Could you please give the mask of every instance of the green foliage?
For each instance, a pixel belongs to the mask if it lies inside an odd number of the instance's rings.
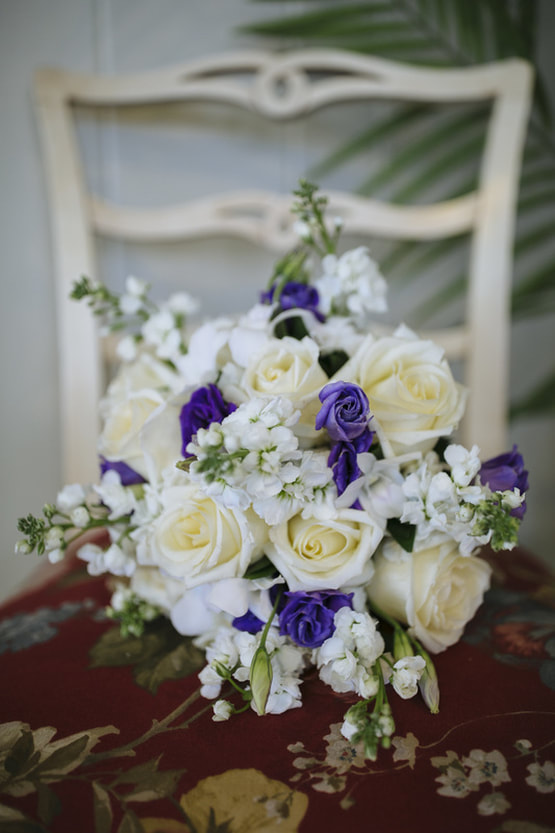
[[[109,606],[106,611],[107,615],[111,618],[119,621],[121,635],[125,638],[131,636],[139,637],[143,634],[146,623],[153,620],[161,615],[162,611],[158,608],[142,599],[134,593],[125,599],[121,609],[116,610]]]
[[[555,313],[555,239],[551,214],[555,205],[555,144],[545,84],[535,60],[536,37],[538,26],[538,0],[482,0],[478,3],[467,0],[399,0],[340,3],[323,0],[279,0],[258,0],[267,6],[276,2],[276,18],[245,26],[243,31],[285,45],[343,48],[388,59],[429,66],[466,66],[513,57],[525,58],[535,67],[534,103],[524,155],[515,246],[515,280],[512,303],[514,319]],[[448,199],[472,190],[476,183],[485,108],[474,105],[448,113],[442,119],[433,105],[401,104],[386,115],[375,116],[350,139],[310,170],[308,176],[315,179],[336,171],[371,151],[378,152],[395,145],[394,157],[358,185],[360,193],[392,202],[423,202],[432,194],[435,199]],[[454,264],[453,254],[461,255],[461,237],[441,242],[392,244],[380,259],[382,268],[391,280],[405,280],[438,266],[447,279],[414,311],[411,324],[421,326],[438,313],[448,311],[463,296],[466,281],[460,265]],[[552,409],[555,392],[555,376],[552,372],[538,387],[510,410],[520,417]]]

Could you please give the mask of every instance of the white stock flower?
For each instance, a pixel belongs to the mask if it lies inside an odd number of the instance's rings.
[[[212,499],[195,482],[167,488],[161,493],[162,513],[151,523],[137,533],[139,563],[154,563],[169,575],[182,580],[186,588],[226,578],[243,576],[250,563],[261,555],[266,537],[266,527],[252,511],[244,512],[223,506]]]
[[[374,519],[366,512],[350,509],[340,509],[335,518],[324,520],[315,517],[296,515],[285,522],[271,527],[269,531],[270,540],[265,552],[285,578],[291,590],[337,589],[345,585],[359,585],[365,583],[373,573],[372,557],[384,534],[384,521]]]
[[[212,719],[216,722],[224,721],[228,720],[233,713],[233,707],[231,703],[225,700],[219,699],[221,700],[217,700],[213,707],[213,715]]]
[[[78,549],[77,556],[82,560],[87,562],[87,570],[90,575],[96,576],[108,572],[114,575],[128,577],[132,575],[135,569],[136,564],[135,559],[118,544],[113,543],[105,550],[98,546],[90,543],[87,543]]]
[[[174,314],[189,316],[197,313],[200,307],[200,302],[187,292],[181,291],[171,295],[167,302],[167,308]]]
[[[70,516],[71,523],[77,528],[83,528],[87,526],[90,520],[90,516],[89,512],[85,506],[79,506],[71,511]]]
[[[385,613],[410,626],[410,631],[430,652],[437,653],[454,644],[459,640],[466,624],[475,614],[490,583],[491,568],[484,560],[473,556],[460,555],[455,541],[446,541],[438,545],[420,549],[393,560],[380,551],[374,558],[375,572],[367,587],[368,595]]]
[[[377,263],[370,257],[367,247],[362,246],[346,252],[339,257],[333,254],[324,256],[322,263],[323,275],[314,284],[319,293],[321,310],[327,314],[331,312],[359,317],[368,312],[385,312],[387,308],[386,295],[387,285],[379,270]]]
[[[394,335],[375,339],[371,335],[364,341],[355,355],[339,372],[340,379],[357,383],[366,393],[374,419],[372,426],[378,433],[386,457],[412,451],[426,451],[432,448],[440,437],[450,435],[462,418],[465,402],[465,392],[461,385],[455,382],[442,349],[430,341],[420,339],[406,327],[397,329]]]
[[[425,660],[420,656],[408,656],[397,660],[394,664],[391,676],[391,682],[396,693],[403,699],[409,699],[416,695],[418,688],[418,682],[426,666]]]
[[[313,652],[313,658],[319,670],[319,677],[335,691],[341,693],[354,690],[361,698],[369,698],[377,693],[379,682],[372,669],[375,662],[383,653],[385,647],[383,639],[377,630],[375,621],[365,612],[358,612],[344,606],[335,614],[334,621],[336,628],[334,634]]]
[[[199,387],[209,381],[214,381],[217,374],[229,360],[228,340],[234,324],[231,318],[218,318],[203,324],[192,333],[187,346],[187,353],[175,359],[175,363],[178,368],[183,386]]]
[[[148,282],[131,275],[126,278],[125,285],[125,289],[128,294],[134,297],[144,297],[149,288]]]
[[[56,500],[56,506],[59,511],[63,513],[68,513],[85,502],[85,492],[83,488],[80,484],[70,484],[65,486],[58,494]]]
[[[135,360],[138,355],[137,341],[133,336],[127,335],[117,342],[116,353],[119,359],[124,362],[130,362]]]
[[[481,467],[481,462],[479,458],[479,449],[477,445],[472,446],[470,451],[461,445],[455,444],[449,444],[445,450],[443,455],[451,470],[451,476],[455,484],[460,487],[467,487],[477,475]]]
[[[64,532],[62,528],[58,526],[52,526],[47,532],[44,539],[45,548],[48,553],[48,551],[60,548],[64,542]]]
[[[103,502],[110,510],[109,519],[112,520],[118,519],[133,513],[137,505],[136,499],[132,489],[122,486],[120,475],[114,470],[108,470],[103,475],[100,484],[93,487]]]

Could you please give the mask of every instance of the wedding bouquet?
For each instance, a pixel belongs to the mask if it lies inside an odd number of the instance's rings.
[[[454,380],[442,349],[403,326],[386,335],[373,330],[372,315],[386,311],[386,283],[365,247],[337,254],[341,223],[325,217],[326,200],[302,180],[293,207],[300,244],[277,264],[266,292],[244,316],[212,319],[189,331],[187,321],[196,305],[185,292],[157,307],[147,298],[148,285],[131,277],[120,297],[85,278],[75,285],[73,297],[86,299],[108,331],[128,329],[117,348],[122,363],[101,405],[100,482],[93,486],[67,485],[42,515],[21,519],[18,550],[46,552],[52,563],[62,558],[68,545],[93,528],[107,528],[111,543],[103,548],[89,540],[77,549],[92,575],[111,573],[113,593],[108,611],[127,633],[139,635],[153,617],[168,615],[175,628],[205,650],[207,663],[200,674],[201,694],[214,700],[215,721],[249,708],[261,715],[300,707],[303,672],[311,665],[335,692],[354,692],[360,699],[346,713],[342,731],[375,759],[379,746],[388,747],[394,727],[387,686],[406,699],[420,692],[432,713],[438,711],[439,687],[430,655],[456,643],[489,587],[490,567],[476,554],[484,544],[496,550],[515,546],[528,478],[518,449],[482,463],[477,446],[467,449],[452,439],[465,407],[465,389]]]

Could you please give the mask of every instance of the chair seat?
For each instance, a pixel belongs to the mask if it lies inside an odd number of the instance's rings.
[[[203,654],[162,619],[152,623],[141,638],[124,638],[103,610],[110,597],[104,577],[90,578],[75,559],[47,574],[47,580],[4,605],[0,612],[1,693],[0,704],[0,831],[163,831],[167,833],[277,831],[443,831],[538,833],[553,830],[555,803],[555,714],[553,692],[555,685],[555,583],[544,567],[519,549],[508,555],[491,557],[495,579],[486,601],[458,644],[435,658],[441,689],[440,714],[431,716],[419,697],[403,702],[392,691],[390,697],[396,728],[391,749],[380,751],[377,762],[363,761],[359,750],[339,735],[343,715],[353,699],[335,694],[311,673],[303,683],[303,707],[279,716],[258,717],[250,711],[221,723],[213,722],[211,704],[200,696],[196,672],[203,664]]]

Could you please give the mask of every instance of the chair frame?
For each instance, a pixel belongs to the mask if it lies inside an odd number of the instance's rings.
[[[339,192],[330,193],[330,211],[341,216],[349,233],[378,234],[385,238],[430,240],[467,232],[472,233],[466,324],[433,334],[451,359],[466,356],[465,381],[471,391],[463,428],[463,442],[479,444],[483,458],[502,451],[506,447],[512,256],[516,201],[522,154],[531,97],[532,67],[520,58],[464,69],[426,69],[336,50],[309,49],[280,53],[255,50],[218,55],[157,71],[112,77],[80,75],[54,68],[41,69],[35,74],[34,91],[47,178],[52,229],[58,337],[61,430],[64,482],[97,479],[98,402],[103,388],[102,363],[95,322],[88,309],[69,300],[72,284],[82,273],[95,277],[94,235],[137,241],[169,241],[207,236],[236,236],[280,252],[294,243],[289,214],[290,196],[251,189],[151,210],[112,205],[87,193],[75,133],[72,106],[121,106],[180,101],[207,101],[229,103],[275,120],[289,120],[336,102],[375,99],[435,102],[492,101],[477,190],[458,198],[425,206],[398,206]]]

